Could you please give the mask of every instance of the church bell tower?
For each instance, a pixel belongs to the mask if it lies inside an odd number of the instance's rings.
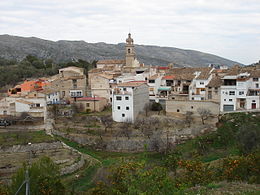
[[[134,49],[134,42],[132,38],[131,39],[131,35],[129,32],[128,37],[126,40],[125,50],[126,54],[126,66],[129,67],[133,67],[134,65],[134,64],[136,57]]]

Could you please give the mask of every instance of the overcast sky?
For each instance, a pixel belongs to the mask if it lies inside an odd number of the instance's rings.
[[[185,49],[192,49],[215,54],[236,61],[246,64],[249,64],[260,60],[260,0],[149,0],[0,0],[0,34],[6,34],[30,37],[32,36],[50,40],[83,40],[87,42],[98,42],[115,43],[124,42],[128,32],[131,32],[136,44],[143,44],[175,47]]]

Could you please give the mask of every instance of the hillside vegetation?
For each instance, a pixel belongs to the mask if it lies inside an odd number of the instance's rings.
[[[63,176],[61,180],[65,187],[66,194],[99,194],[103,195],[118,194],[163,194],[161,195],[175,194],[258,194],[260,185],[260,115],[252,113],[236,113],[223,115],[219,122],[217,130],[192,139],[178,145],[170,151],[165,151],[160,153],[154,152],[128,153],[124,153],[97,151],[60,137],[56,137],[70,146],[81,152],[89,155],[96,159],[98,163],[94,165],[87,165],[83,168],[75,173]],[[1,189],[6,189],[3,185]]]
[[[82,41],[66,41],[64,40],[55,42],[32,37],[28,38],[6,35],[0,35],[0,58],[22,60],[28,55],[33,55],[43,59],[52,59],[57,63],[70,61],[74,59],[82,59],[86,61],[91,61],[105,59],[125,59],[125,52],[124,43],[117,44],[95,43],[89,43]],[[230,66],[234,64],[239,64],[239,63],[214,55],[193,50],[187,50],[170,47],[163,47],[143,45],[135,45],[137,57],[139,61],[147,65],[166,65],[169,63],[173,63],[179,66],[186,66],[197,67],[206,66],[210,63],[222,64]]]
[[[52,59],[40,59],[34,56],[30,55],[28,55],[21,61],[12,60],[8,60],[1,58],[0,59],[0,88],[7,85],[16,85],[17,83],[29,78],[37,78],[41,77],[50,76],[58,73],[58,69],[70,66],[75,66],[84,68],[86,72],[92,68],[95,67],[96,61],[94,61],[91,63],[83,60],[79,60],[75,62],[70,61],[70,62],[56,64]]]

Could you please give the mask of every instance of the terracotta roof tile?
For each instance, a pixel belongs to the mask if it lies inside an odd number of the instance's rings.
[[[222,83],[221,77],[217,76],[215,77],[213,77],[210,81],[206,87],[219,87],[223,84]]]

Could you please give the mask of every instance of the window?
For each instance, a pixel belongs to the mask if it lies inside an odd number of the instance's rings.
[[[239,95],[244,95],[244,91],[239,91]]]
[[[230,102],[232,102],[232,99],[229,99]]]
[[[40,104],[36,104],[36,107],[40,107]]]
[[[126,91],[126,88],[123,88],[123,91]]]
[[[126,110],[129,110],[129,107],[127,105]]]
[[[258,81],[258,78],[253,78],[253,81]]]
[[[235,91],[229,91],[229,95],[235,95]]]
[[[201,97],[201,100],[204,100],[204,97]]]
[[[194,97],[192,97],[192,100],[194,100]]]
[[[65,91],[62,91],[62,97],[66,96],[65,95]]]
[[[149,80],[149,83],[155,83],[155,80]]]
[[[252,100],[253,103],[257,101],[256,100]]]
[[[178,110],[177,108],[177,112],[180,112],[179,108]]]
[[[226,99],[223,100],[226,101]]]
[[[86,107],[90,107],[90,103],[86,103]]]
[[[256,87],[257,88],[259,88],[259,84],[257,82]]]
[[[117,106],[117,109],[120,110],[122,108],[119,106]]]
[[[72,80],[73,84],[73,87],[74,89],[77,88],[77,80],[75,79]]]
[[[204,90],[205,92],[205,88],[201,88],[202,93]]]
[[[193,109],[193,106],[191,106],[191,109]]]
[[[122,117],[125,117],[125,114],[122,114]]]
[[[129,97],[127,96],[126,95],[125,100],[129,100]]]
[[[131,51],[132,50],[128,49],[128,53],[131,53]]]
[[[200,82],[200,85],[204,85],[204,82]]]
[[[120,100],[118,101],[122,100],[122,97],[121,96],[116,96],[116,100]]]

